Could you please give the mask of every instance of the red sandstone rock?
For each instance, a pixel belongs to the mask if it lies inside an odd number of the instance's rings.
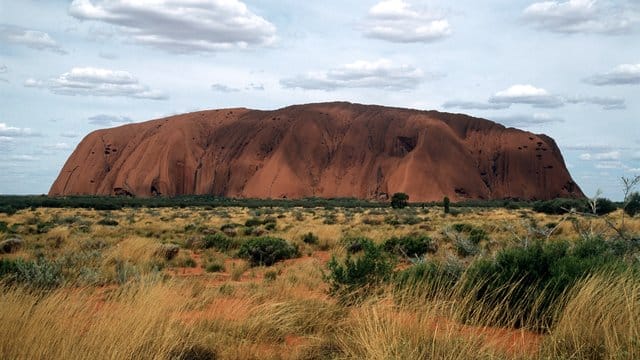
[[[196,194],[212,194],[221,196],[255,198],[350,197],[380,199],[396,192],[408,193],[411,201],[441,200],[446,195],[453,200],[517,198],[522,199],[548,199],[558,197],[582,197],[583,193],[570,177],[558,148],[552,138],[502,126],[490,121],[463,115],[339,102],[292,106],[272,111],[229,109],[196,112],[93,132],[84,138],[67,161],[48,193],[52,196],[86,194],[110,195],[127,194],[138,196]]]

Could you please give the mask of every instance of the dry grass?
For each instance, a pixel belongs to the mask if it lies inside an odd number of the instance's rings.
[[[431,259],[455,258],[466,264],[474,258],[458,258],[453,244],[452,225],[463,222],[486,231],[489,237],[478,246],[486,257],[504,247],[543,237],[576,239],[586,232],[614,237],[615,233],[603,218],[579,218],[573,222],[565,217],[536,214],[528,210],[472,210],[456,216],[443,216],[441,209],[390,210],[260,209],[227,208],[215,210],[166,208],[111,211],[94,211],[78,209],[49,209],[23,210],[12,216],[0,215],[25,242],[18,252],[0,257],[32,259],[43,257],[63,264],[68,281],[63,287],[38,293],[26,286],[2,286],[0,292],[0,358],[15,359],[154,359],[187,358],[189,351],[209,352],[221,359],[461,359],[640,359],[640,282],[634,274],[591,276],[564,297],[565,308],[556,315],[556,325],[545,336],[521,329],[490,328],[481,324],[516,322],[522,314],[505,315],[499,306],[482,305],[461,288],[399,290],[391,286],[355,306],[343,306],[329,296],[323,276],[330,255],[344,256],[346,252],[341,239],[346,236],[368,236],[378,244],[391,237],[415,233],[429,235],[440,247]],[[234,250],[222,251],[186,246],[202,239],[207,231],[217,231],[226,223],[244,224],[248,218],[277,217],[276,230],[262,229],[266,235],[280,237],[300,246],[302,257],[266,267],[250,268],[245,261],[235,258]],[[179,256],[171,262],[156,254],[160,245],[169,242],[181,245]],[[625,220],[628,233],[640,234],[640,218]],[[420,219],[416,224],[389,225],[388,217]],[[224,271],[208,273],[201,268],[212,262],[224,264]],[[311,232],[320,238],[317,244],[303,244],[302,235]],[[37,222],[55,222],[45,233],[36,233]],[[118,221],[119,226],[104,226],[95,224],[106,217]],[[197,262],[197,269],[177,268],[189,258]],[[238,227],[234,241],[243,242],[243,226]],[[363,219],[379,219],[380,225],[364,225]],[[335,213],[336,224],[324,224],[330,214]],[[619,221],[619,211],[608,216],[609,222]],[[553,233],[547,235],[548,224],[557,224]],[[267,271],[274,278],[264,279]]]

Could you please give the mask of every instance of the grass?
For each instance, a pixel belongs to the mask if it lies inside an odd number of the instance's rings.
[[[607,222],[620,226],[620,210],[603,217],[548,215],[525,209],[466,208],[455,217],[443,215],[441,207],[394,210],[389,208],[248,208],[239,206],[215,208],[191,207],[96,210],[77,208],[33,208],[0,215],[0,240],[20,237],[23,246],[0,256],[3,266],[0,288],[0,358],[15,359],[148,358],[287,359],[631,359],[640,358],[640,283],[636,268],[639,240],[613,241],[620,236]],[[529,285],[507,280],[497,291],[499,299],[477,295],[484,283],[467,284],[473,268],[483,262],[497,264],[504,249],[526,249],[538,244],[566,243],[570,250],[587,237],[600,237],[612,245],[606,256],[615,256],[624,266],[615,269],[591,267],[565,290],[557,293],[544,321],[533,314],[546,300]],[[344,302],[330,293],[328,260],[334,255],[339,266],[349,256],[354,263],[365,256],[362,251],[348,255],[348,239],[367,237],[390,260],[391,270],[356,302]],[[250,245],[254,235],[244,235],[246,222],[299,249],[300,257],[275,261],[266,266],[238,258],[239,249]],[[55,264],[57,278],[47,286],[35,286],[37,277],[14,281],[6,274],[15,273],[18,262],[33,264]],[[640,218],[626,219],[623,233],[629,239],[640,239]],[[478,252],[458,254],[461,239],[476,247]],[[235,236],[223,235],[222,226],[234,223]],[[265,230],[265,219],[276,219],[277,226]],[[585,246],[574,257],[602,248]],[[97,225],[103,218],[118,222],[113,226]],[[511,306],[517,299],[527,299],[528,306]],[[174,256],[165,256],[174,243],[179,249]],[[572,261],[555,262],[579,270]],[[47,275],[54,267],[39,266]],[[506,259],[523,257],[517,253]]]

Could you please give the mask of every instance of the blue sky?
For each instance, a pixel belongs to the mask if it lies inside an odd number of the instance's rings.
[[[601,189],[606,197],[620,199],[620,177],[640,175],[640,0],[504,1],[426,1],[394,0],[309,2],[296,0],[251,1],[229,0],[0,0],[0,194],[45,194],[75,146],[92,130],[197,110],[230,107],[273,109],[293,104],[336,100],[465,113],[553,137],[561,148],[572,176],[588,196]]]

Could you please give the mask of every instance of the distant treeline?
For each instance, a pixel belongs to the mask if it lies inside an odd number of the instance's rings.
[[[51,197],[44,195],[0,195],[0,212],[11,213],[21,209],[42,207],[49,208],[84,208],[100,210],[115,210],[126,208],[146,207],[150,208],[171,207],[241,207],[253,208],[274,207],[290,208],[294,207],[315,208],[319,207],[330,208],[377,208],[390,206],[389,201],[374,201],[351,198],[315,198],[293,199],[254,199],[230,198],[207,195],[195,195],[171,197],[151,197],[147,198],[119,196],[79,196]],[[536,211],[552,214],[559,214],[567,212],[571,209],[581,212],[588,212],[588,205],[586,199],[556,199],[544,201],[499,200],[471,200],[453,203],[453,206],[463,208],[504,208],[508,209],[531,208]],[[433,207],[442,206],[443,202],[429,202],[423,203],[409,202],[408,207]],[[609,207],[619,208],[619,204],[608,202]]]

